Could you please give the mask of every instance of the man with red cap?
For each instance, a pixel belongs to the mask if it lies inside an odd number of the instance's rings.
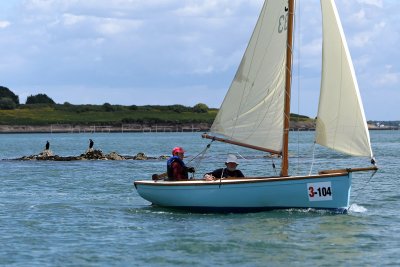
[[[173,156],[168,159],[167,164],[167,168],[168,180],[172,181],[179,180],[187,180],[188,178],[188,172],[195,172],[194,168],[192,167],[186,167],[186,166],[183,161],[184,156],[184,152],[185,152],[182,147],[175,147],[172,151]]]

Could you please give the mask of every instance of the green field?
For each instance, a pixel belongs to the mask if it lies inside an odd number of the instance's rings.
[[[35,125],[64,124],[81,124],[116,125],[126,123],[212,123],[217,113],[217,109],[210,109],[205,112],[195,112],[191,108],[178,105],[170,106],[143,106],[139,107],[133,106],[106,105],[55,105],[51,106],[41,105],[21,105],[19,108],[11,110],[0,110],[0,124],[5,125]]]
[[[0,125],[37,125],[64,124],[76,124],[87,125],[91,124],[102,125],[141,124],[148,124],[161,123],[172,124],[195,123],[212,123],[218,111],[217,109],[208,108],[198,109],[181,105],[161,106],[126,106],[105,104],[101,105],[83,105],[61,104],[49,105],[36,104],[32,105],[20,105],[17,109],[4,110],[0,110]],[[313,120],[305,116],[291,114],[293,120],[306,122]]]

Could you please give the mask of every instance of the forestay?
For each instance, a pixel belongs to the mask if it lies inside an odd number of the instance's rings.
[[[284,99],[286,59],[288,0],[266,0],[252,36],[234,79],[211,128],[211,132],[220,134],[231,140],[251,145],[278,151],[282,151],[284,104]]]
[[[357,156],[367,156],[372,157],[372,153],[367,125],[352,62],[336,7],[332,0],[321,1],[323,24],[323,50],[322,69],[321,92],[318,111],[316,133],[316,143],[344,153]]]

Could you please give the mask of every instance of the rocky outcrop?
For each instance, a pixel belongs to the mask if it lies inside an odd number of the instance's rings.
[[[121,155],[120,155],[116,152],[112,152],[108,154],[104,154],[101,150],[89,150],[85,153],[80,155],[81,156],[68,156],[64,157],[56,155],[53,155],[51,151],[47,150],[46,152],[46,150],[37,155],[25,156],[15,159],[16,160],[36,160],[59,161],[63,161],[86,160],[124,160],[127,158]]]
[[[158,157],[153,157],[147,156],[144,152],[140,152],[133,156],[125,156],[121,155],[116,152],[112,152],[108,154],[104,154],[101,150],[92,149],[88,149],[85,153],[78,156],[68,156],[62,157],[64,156],[53,155],[52,151],[48,150],[43,151],[37,155],[24,156],[13,160],[31,160],[54,161],[66,161],[87,160],[167,160],[170,156],[162,155]]]

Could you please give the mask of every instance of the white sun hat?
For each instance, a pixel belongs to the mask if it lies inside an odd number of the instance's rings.
[[[237,158],[234,154],[228,154],[228,156],[225,162],[226,163],[234,163],[239,164]]]

